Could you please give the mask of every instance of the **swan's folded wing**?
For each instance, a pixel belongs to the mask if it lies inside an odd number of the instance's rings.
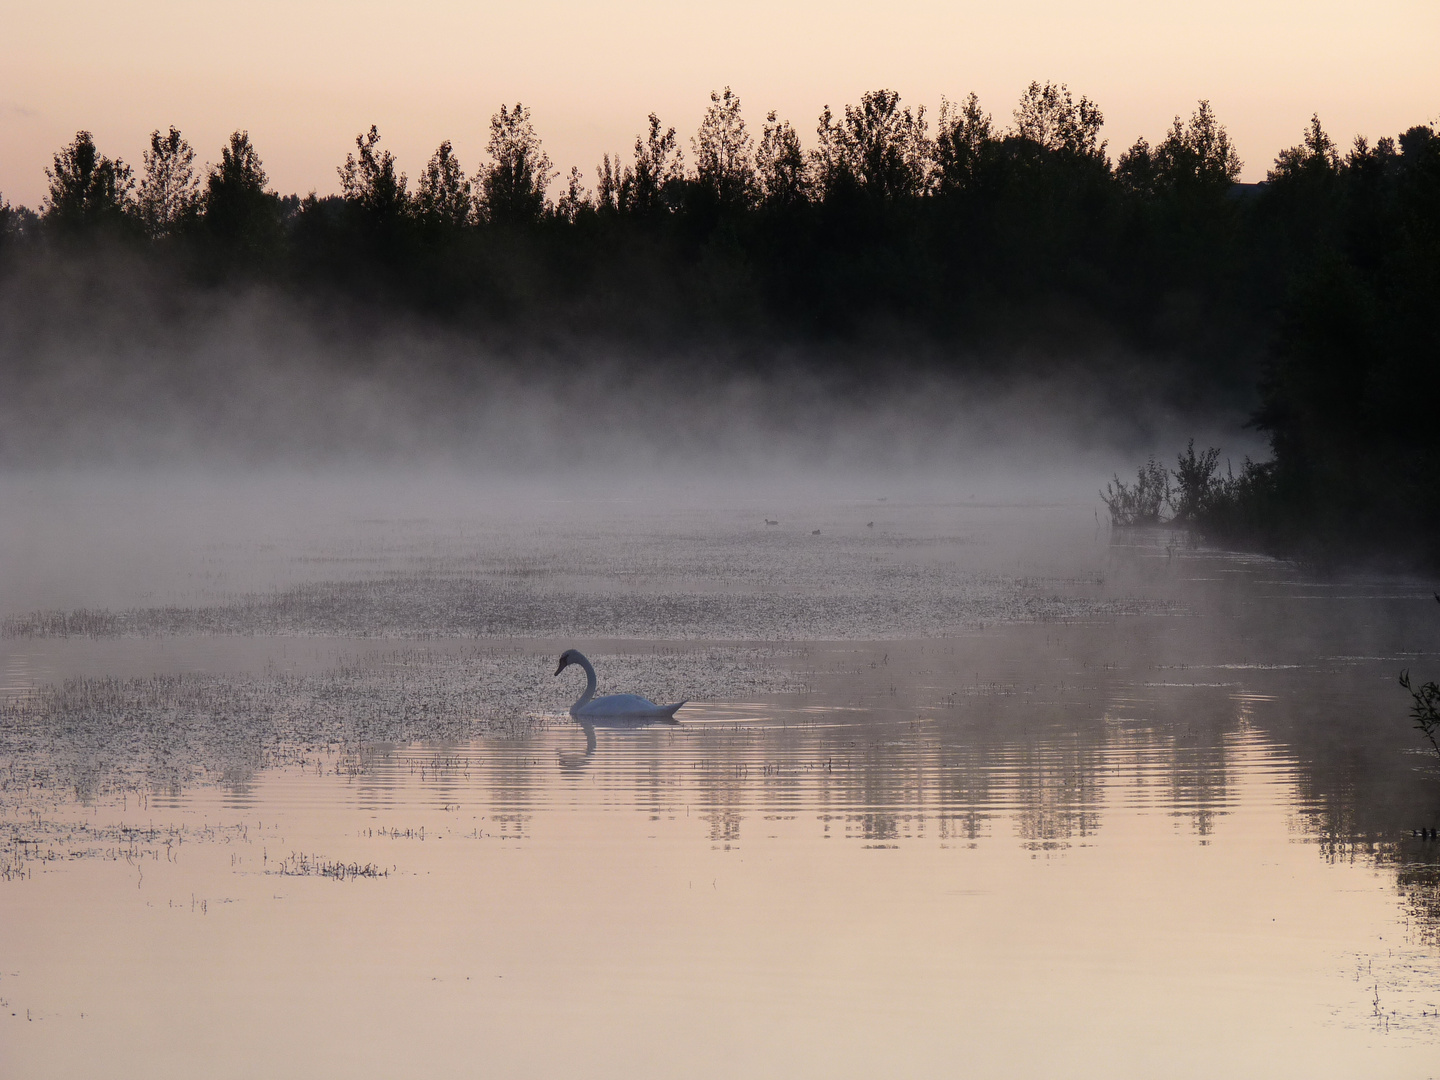
[[[594,716],[655,715],[662,708],[646,698],[631,694],[616,694],[593,699],[580,710],[584,715]]]

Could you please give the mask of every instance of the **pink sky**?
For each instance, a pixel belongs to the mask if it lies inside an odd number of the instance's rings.
[[[564,172],[578,164],[591,183],[601,153],[628,150],[651,109],[689,138],[713,88],[734,86],[754,127],[772,107],[810,137],[820,107],[854,101],[866,89],[888,87],[931,109],[974,90],[997,120],[1008,122],[1015,102],[1030,79],[1063,81],[1102,105],[1112,156],[1142,134],[1154,141],[1172,118],[1207,96],[1239,147],[1246,180],[1261,179],[1278,149],[1296,143],[1312,111],[1343,146],[1358,132],[1373,138],[1440,117],[1440,4],[1433,0],[1233,0],[1180,4],[1140,0],[1032,0],[1028,4],[750,0],[714,5],[533,0],[523,4],[429,0],[414,2],[136,0],[123,4],[80,1],[64,5],[11,5],[0,41],[0,191],[13,202],[39,206],[49,157],[81,127],[92,130],[102,151],[137,165],[151,129],[176,124],[208,162],[232,129],[248,128],[279,192],[335,191],[336,170],[359,131],[373,122],[413,178],[440,140],[450,138],[469,170],[483,155],[489,117],[502,101],[529,104],[550,155]]]

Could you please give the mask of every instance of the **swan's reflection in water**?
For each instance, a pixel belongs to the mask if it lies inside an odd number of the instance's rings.
[[[597,731],[604,730],[608,737],[622,738],[627,735],[655,727],[680,727],[680,721],[670,718],[646,716],[618,716],[600,720],[578,719],[573,722],[584,731],[585,747],[583,753],[557,748],[557,763],[562,772],[578,774],[587,768],[596,754],[598,742]]]

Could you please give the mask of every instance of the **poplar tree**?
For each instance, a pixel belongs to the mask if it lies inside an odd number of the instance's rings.
[[[828,194],[848,185],[885,200],[921,195],[927,187],[932,150],[926,132],[925,109],[900,108],[900,95],[891,89],[864,92],[858,105],[846,105],[842,118],[835,119],[827,106],[819,120],[819,147],[814,159]]]
[[[367,132],[357,135],[355,142],[358,154],[347,154],[345,165],[337,168],[344,198],[368,217],[372,224],[385,224],[408,216],[410,209],[407,175],[397,172],[394,156],[389,152],[376,150],[381,138],[376,126],[372,124]]]
[[[480,198],[483,217],[493,223],[529,223],[541,219],[547,207],[546,191],[556,172],[533,126],[530,109],[517,102],[512,110],[503,105],[492,118],[487,149],[492,161],[482,172]]]
[[[778,121],[776,110],[771,110],[767,115],[756,157],[757,182],[763,202],[771,206],[792,207],[807,201],[812,184],[808,163],[797,133],[789,121]]]
[[[971,190],[978,186],[985,161],[996,140],[991,116],[981,108],[977,95],[973,92],[958,106],[942,98],[934,147],[935,167],[935,187],[942,193]]]
[[[1032,81],[1015,109],[1013,134],[1054,153],[1104,162],[1107,143],[1098,137],[1104,122],[1103,115],[1097,105],[1083,95],[1077,103],[1065,84],[1040,83]]]
[[[1170,130],[1160,144],[1152,150],[1147,140],[1141,138],[1122,156],[1116,168],[1117,176],[1130,191],[1157,195],[1161,191],[1209,192],[1224,191],[1238,180],[1242,164],[1223,126],[1218,122],[1208,100],[1201,100],[1187,124],[1177,115]]]
[[[722,207],[743,208],[749,205],[755,193],[756,181],[753,153],[754,141],[746,129],[739,98],[727,85],[722,92],[711,92],[710,102],[697,134],[692,140],[696,161],[696,181]]]
[[[259,156],[245,131],[235,131],[222,149],[220,162],[210,167],[207,173],[203,201],[205,231],[236,259],[243,262],[254,262],[275,254],[281,242],[281,200],[274,192],[267,190],[268,179]]]
[[[163,136],[158,129],[152,132],[149,149],[142,153],[145,171],[137,192],[138,214],[147,234],[152,238],[161,238],[178,232],[198,214],[200,203],[200,186],[193,165],[195,155],[193,149],[173,124]]]
[[[572,167],[566,181],[566,189],[556,204],[555,211],[556,217],[572,223],[583,213],[594,208],[578,167]]]
[[[602,162],[596,167],[597,183],[595,202],[597,210],[614,213],[622,210],[622,190],[625,186],[625,169],[621,166],[618,152],[612,161],[611,154],[607,153],[602,156]]]
[[[65,233],[76,234],[90,232],[99,228],[123,226],[132,211],[134,181],[131,168],[119,159],[112,160],[100,154],[89,131],[77,131],[74,141],[53,155],[53,166],[44,170],[49,186],[42,208],[42,216],[46,223]]]
[[[683,154],[677,146],[675,128],[662,129],[661,122],[655,112],[648,115],[648,128],[645,135],[637,135],[633,155],[633,164],[626,171],[620,183],[620,203],[623,209],[642,214],[671,208],[678,203],[677,189],[684,179]]]
[[[423,224],[446,229],[459,229],[473,221],[474,207],[472,185],[454,154],[451,141],[442,142],[430,159],[420,179],[414,202],[416,214]]]

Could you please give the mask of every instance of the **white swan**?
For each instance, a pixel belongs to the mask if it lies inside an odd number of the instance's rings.
[[[602,721],[608,719],[633,720],[665,720],[673,722],[675,712],[687,702],[666,705],[658,705],[646,698],[631,694],[621,694],[595,698],[597,683],[595,670],[590,661],[577,650],[571,649],[561,654],[555,674],[557,677],[568,665],[577,664],[585,671],[587,678],[586,690],[569,710],[571,717],[583,721]]]

